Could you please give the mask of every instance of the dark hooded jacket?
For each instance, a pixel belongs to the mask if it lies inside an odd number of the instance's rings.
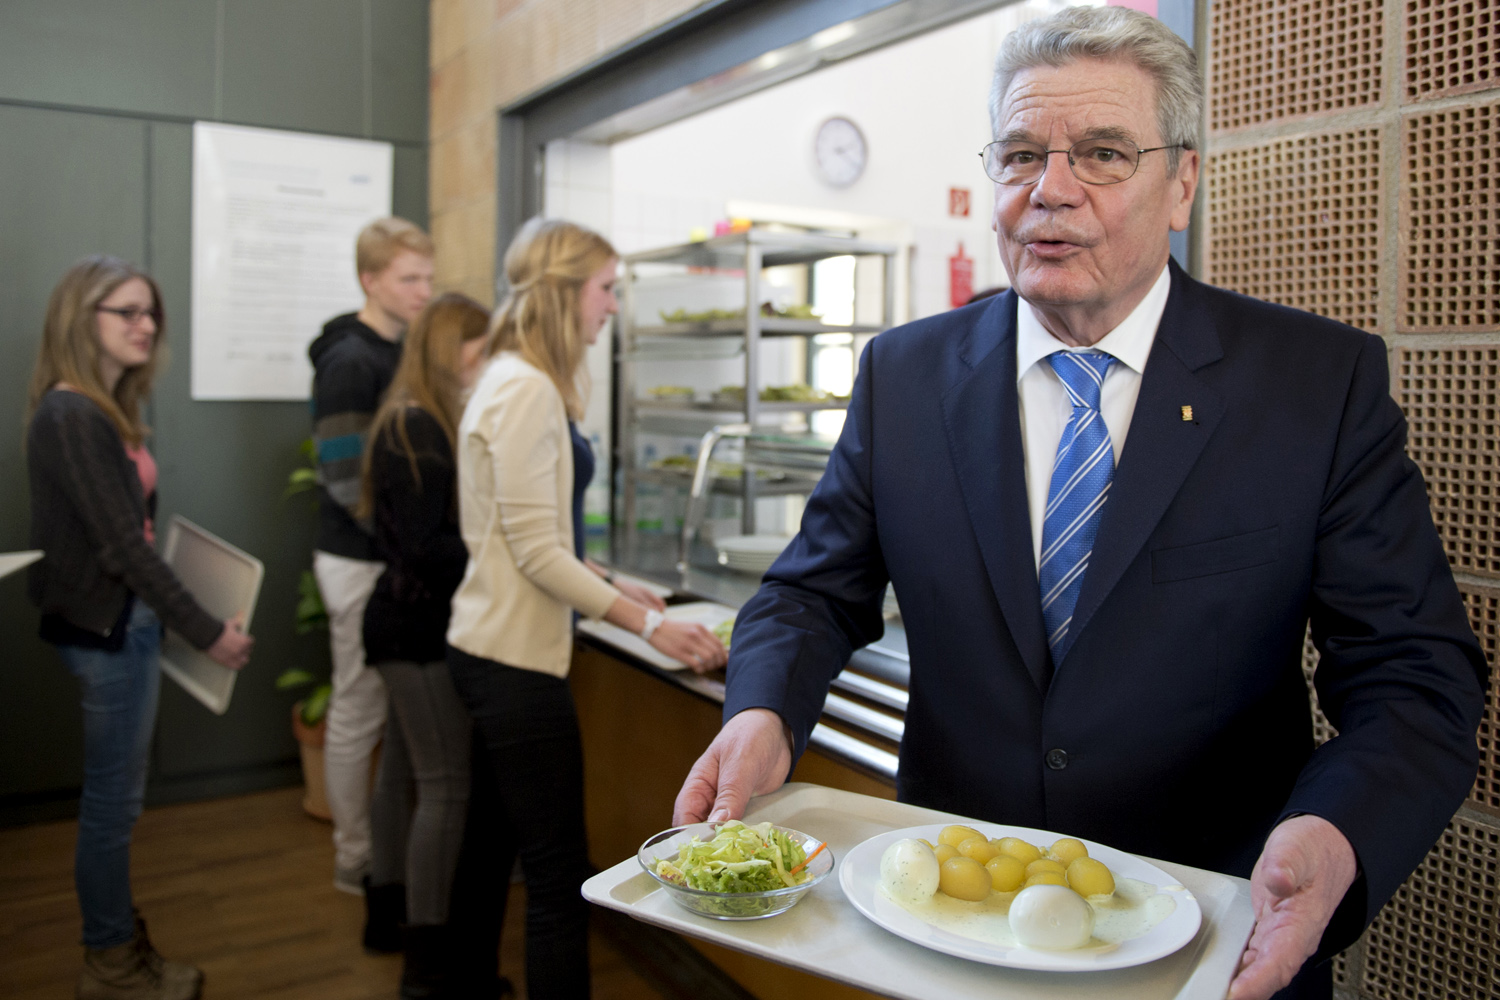
[[[379,562],[383,557],[368,525],[359,523],[353,513],[359,501],[361,466],[366,434],[400,359],[401,343],[386,340],[352,313],[332,318],[308,349],[314,368],[313,399],[313,436],[317,458],[320,519],[316,549],[348,558]]]

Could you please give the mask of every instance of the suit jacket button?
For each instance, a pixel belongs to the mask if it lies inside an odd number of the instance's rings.
[[[1056,748],[1047,752],[1045,756],[1045,762],[1050,769],[1057,770],[1061,770],[1067,767],[1068,763],[1068,755],[1066,751],[1062,749]]]

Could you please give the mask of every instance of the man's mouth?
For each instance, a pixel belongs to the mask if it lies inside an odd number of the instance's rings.
[[[1032,240],[1025,244],[1027,250],[1038,257],[1046,258],[1062,256],[1080,248],[1082,244],[1060,240]]]

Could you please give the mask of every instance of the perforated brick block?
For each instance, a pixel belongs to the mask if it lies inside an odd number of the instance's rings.
[[[1382,0],[1348,0],[1338,3],[1310,0],[1217,0],[1209,6],[1211,63],[1208,85],[1210,129],[1217,132],[1378,104],[1381,98],[1381,57],[1383,25]]]
[[[1378,284],[1382,235],[1380,129],[1367,128],[1336,133],[1301,136],[1219,153],[1209,158],[1207,174],[1209,229],[1206,256],[1208,282],[1254,296],[1300,308],[1369,330],[1380,328]]]
[[[1500,330],[1500,98],[1446,110],[1409,114],[1403,120],[1403,160],[1400,199],[1399,291],[1398,328],[1403,332],[1465,332]]]
[[[1497,938],[1496,888],[1500,870],[1500,827],[1456,817],[1416,872],[1398,890],[1367,931],[1362,993],[1383,1000],[1431,1000],[1435,998],[1491,998],[1500,993],[1500,942]]]
[[[1500,406],[1500,346],[1399,349],[1396,361],[1396,397],[1409,421],[1408,453],[1420,469],[1426,481],[1431,509],[1451,565],[1457,570],[1500,578]]]
[[[1313,727],[1315,744],[1320,745],[1337,735],[1337,731],[1332,725],[1319,707],[1317,696],[1313,684],[1313,676],[1320,656],[1312,643],[1310,628],[1304,637],[1302,667],[1313,713]]]
[[[1339,987],[1354,988],[1352,971],[1356,955],[1364,947],[1364,941],[1362,937],[1353,946],[1334,956],[1332,961],[1334,986]]]
[[[1497,695],[1497,680],[1494,670],[1500,634],[1500,589],[1460,583],[1459,588],[1468,612],[1470,622],[1492,668],[1485,706],[1478,733],[1479,759],[1478,775],[1468,805],[1495,814],[1500,822],[1500,700]]]
[[[1407,0],[1405,7],[1405,97],[1409,101],[1460,94],[1500,85],[1495,61],[1500,55],[1496,45],[1500,6],[1492,0]]]

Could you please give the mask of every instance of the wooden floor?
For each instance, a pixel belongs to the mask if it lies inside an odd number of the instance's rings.
[[[165,956],[198,964],[206,973],[205,997],[220,1000],[255,997],[279,1000],[372,1000],[396,997],[400,958],[366,956],[358,944],[364,913],[361,899],[333,889],[330,828],[299,811],[300,789],[287,789],[228,799],[147,810],[137,826],[132,854],[132,881],[136,903],[147,919],[153,941]],[[0,831],[0,997],[12,1000],[70,998],[81,958],[80,921],[71,877],[76,823],[58,822]],[[595,997],[604,1000],[659,1000],[659,996],[610,941],[595,932],[591,948]],[[524,998],[523,947],[524,888],[513,886],[500,966]]]

